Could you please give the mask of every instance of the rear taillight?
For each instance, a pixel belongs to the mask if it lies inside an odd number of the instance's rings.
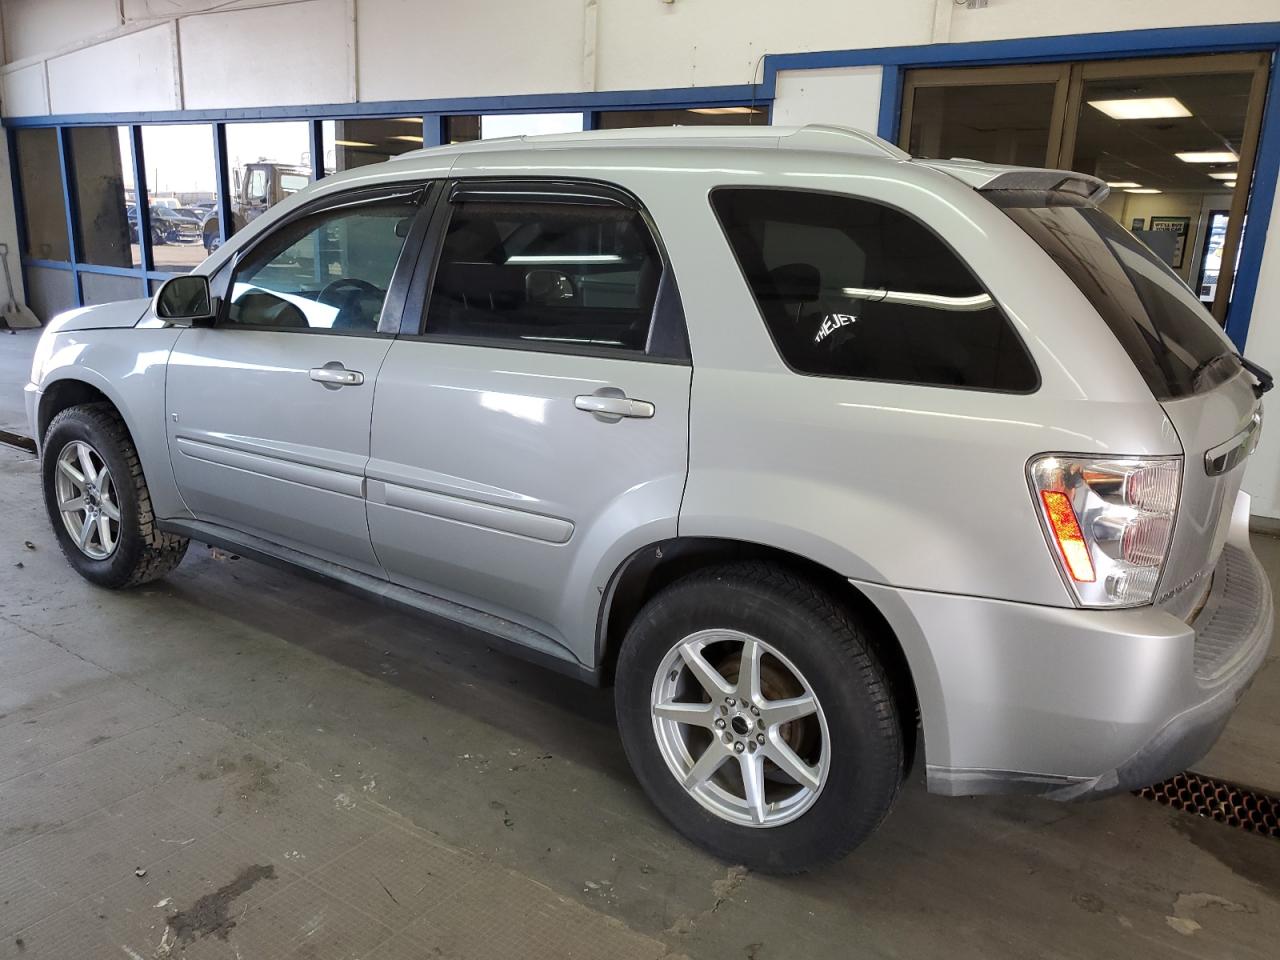
[[[1028,468],[1047,539],[1067,583],[1082,606],[1097,607],[1133,606],[1151,603],[1168,553],[1178,501],[1182,457],[1094,459],[1051,454],[1032,460]]]

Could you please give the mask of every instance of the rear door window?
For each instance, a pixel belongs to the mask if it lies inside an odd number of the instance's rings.
[[[650,331],[664,264],[644,219],[637,210],[623,206],[593,203],[530,201],[455,200],[439,257],[425,322],[425,335],[534,349],[644,353],[649,345]]]
[[[782,358],[792,369],[804,374],[999,391],[1028,392],[1038,387],[1038,375],[1025,347],[984,286],[950,248],[928,227],[900,210],[858,197],[792,190],[721,188],[712,193],[712,203]]]
[[[1153,252],[1101,210],[1084,201],[1065,196],[1018,191],[984,193],[1051,256],[1088,299],[1123,346],[1157,399],[1168,400],[1210,389],[1235,375],[1241,367],[1229,342],[1219,331],[1214,320],[1184,282]]]

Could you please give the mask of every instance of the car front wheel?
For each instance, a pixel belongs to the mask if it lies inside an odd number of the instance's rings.
[[[85,578],[100,585],[113,588],[133,586],[161,578],[177,566],[186,551],[188,540],[158,530],[138,453],[121,418],[108,403],[72,406],[55,415],[45,434],[42,451],[42,478],[46,505],[59,545],[71,565]]]
[[[797,873],[839,859],[868,837],[888,813],[903,779],[903,736],[890,684],[864,630],[851,613],[816,585],[782,568],[750,562],[702,572],[673,584],[648,602],[629,629],[618,658],[616,703],[620,729],[629,761],[651,799],[682,833],[725,860],[772,873]]]

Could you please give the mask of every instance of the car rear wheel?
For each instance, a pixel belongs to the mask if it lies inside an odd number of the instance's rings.
[[[869,836],[889,812],[903,778],[904,745],[892,689],[860,623],[820,587],[786,570],[762,562],[722,567],[693,575],[663,590],[644,607],[628,631],[618,661],[616,701],[619,724],[627,757],[650,798],[683,834],[727,861],[774,873],[796,873],[839,859]]]
[[[109,404],[88,404],[71,407],[53,417],[43,441],[42,477],[46,504],[60,547],[72,566],[86,579],[103,586],[115,588],[134,586],[161,578],[177,566],[186,551],[188,540],[158,530],[138,453],[121,418]]]

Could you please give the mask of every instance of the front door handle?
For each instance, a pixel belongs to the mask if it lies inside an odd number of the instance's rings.
[[[575,398],[575,407],[579,410],[591,413],[598,419],[607,422],[616,422],[623,418],[652,418],[655,413],[654,403],[642,400],[632,399],[620,394],[598,392],[594,394],[580,395]]]
[[[331,362],[322,367],[310,369],[309,373],[310,379],[320,383],[329,389],[336,389],[346,386],[356,386],[364,383],[364,376],[362,372],[354,370],[348,370],[340,363]]]

